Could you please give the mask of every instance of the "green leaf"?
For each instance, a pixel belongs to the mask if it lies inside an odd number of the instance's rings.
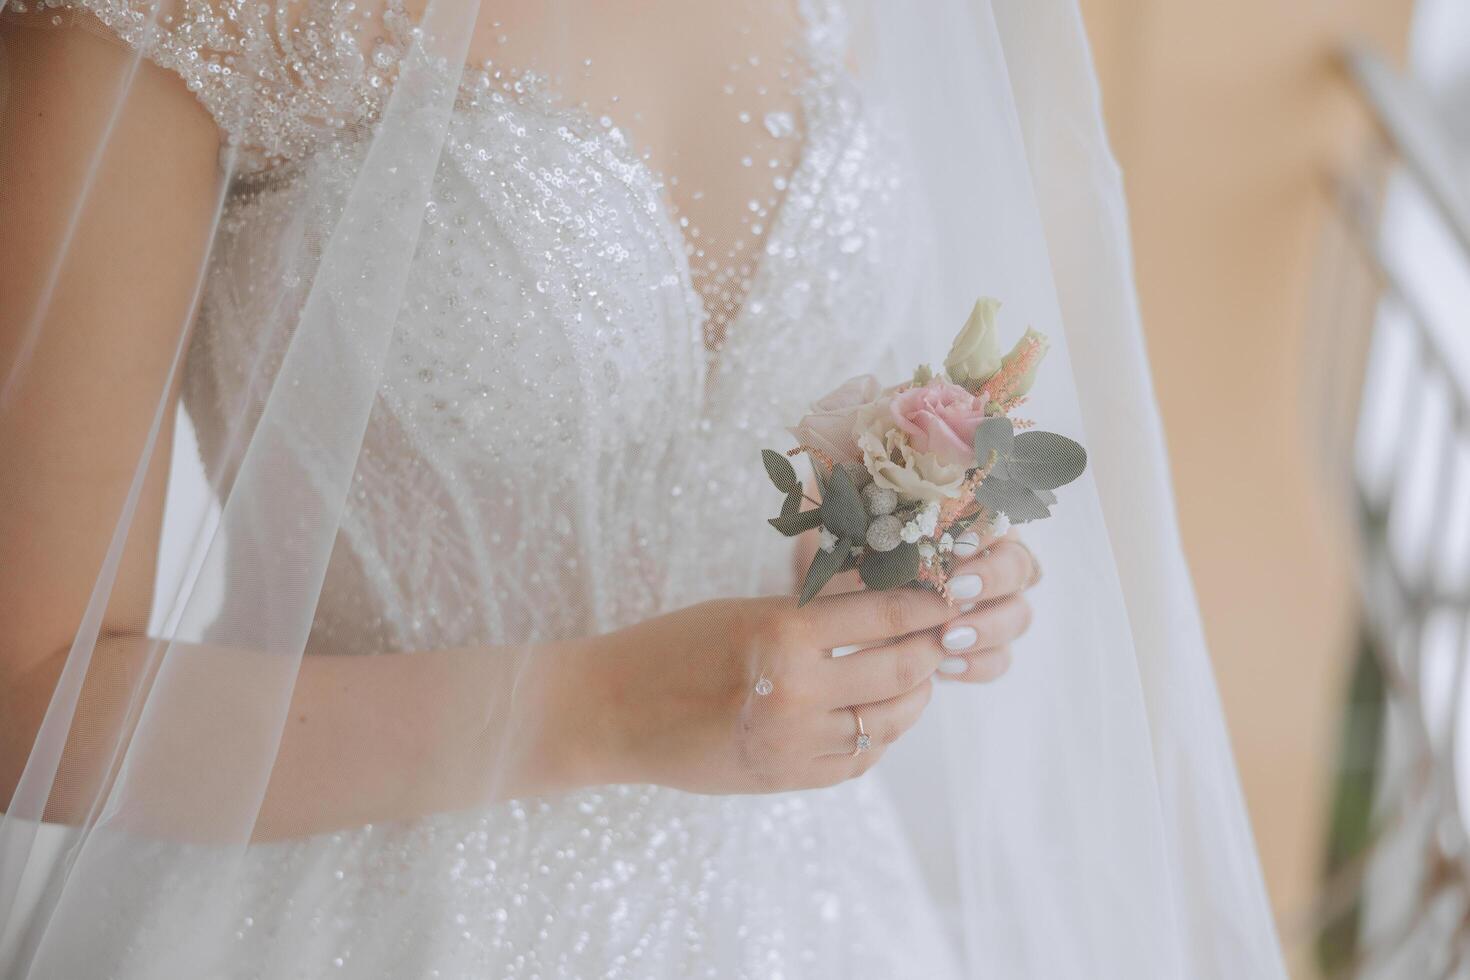
[[[976,492],[975,499],[992,512],[1004,512],[1012,523],[1022,523],[1049,516],[1048,504],[1036,493],[1021,483],[992,474],[983,480]]]
[[[1025,431],[1015,437],[1011,448],[1008,475],[1018,482],[1034,490],[1050,490],[1066,485],[1079,477],[1085,469],[1087,460],[1086,449],[1076,442],[1056,433],[1041,431]]]
[[[851,547],[851,541],[846,538],[840,538],[831,552],[818,548],[807,571],[797,606],[803,606],[820,591],[834,575],[842,569]]]
[[[781,517],[789,517],[799,511],[804,498],[801,489],[798,488],[788,493],[788,495],[784,501],[781,512]]]
[[[823,525],[822,513],[819,509],[815,509],[768,519],[768,523],[786,536],[794,536]]]
[[[1010,420],[1004,417],[985,418],[976,428],[973,439],[977,466],[985,466],[989,461],[991,452],[994,451],[1000,459],[1004,458],[1010,450],[1013,439],[1013,426]]]
[[[822,523],[835,534],[855,540],[863,540],[866,534],[868,521],[860,496],[846,471],[839,467],[834,469],[826,484],[826,489],[821,505]]]
[[[905,585],[917,578],[921,566],[917,545],[906,542],[887,552],[867,551],[858,567],[861,580],[869,589],[882,590]]]
[[[777,489],[784,493],[789,493],[801,487],[794,468],[790,461],[784,454],[764,448],[761,452],[763,462],[768,475]]]

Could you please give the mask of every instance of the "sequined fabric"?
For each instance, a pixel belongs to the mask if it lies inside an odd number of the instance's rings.
[[[311,637],[310,655],[354,655],[472,645],[495,647],[605,631],[706,598],[788,590],[790,546],[763,526],[776,501],[757,459],[760,447],[790,444],[781,427],[846,376],[881,367],[878,336],[895,300],[876,291],[878,265],[902,260],[908,225],[903,172],[840,60],[846,44],[836,5],[806,10],[799,116],[775,110],[745,121],[777,140],[801,140],[794,168],[771,175],[773,195],[750,209],[760,248],[751,260],[702,276],[661,178],[615,122],[562,102],[533,77],[484,63],[465,72]],[[866,779],[820,792],[709,798],[656,787],[602,788],[297,841],[250,845],[240,873],[234,941],[219,976],[941,978],[953,971],[947,940],[880,785]],[[313,45],[289,78],[221,78],[206,13],[147,38],[150,56],[183,74],[232,139],[260,163],[233,187],[216,240],[183,393],[206,460],[225,459],[241,404],[258,413],[310,279],[311,252],[288,244],[325,239],[363,151],[334,120],[372,125],[375,89],[391,78],[394,48],[362,63],[354,46]],[[183,882],[156,908],[129,908],[97,929],[118,935],[118,975],[145,975],[176,937],[150,926],[208,882]],[[101,19],[137,44],[124,0],[90,0]],[[246,35],[280,38],[255,17],[240,0]],[[251,118],[240,118],[240,85],[256,87]],[[314,450],[304,425],[298,457],[308,469]],[[734,309],[712,338],[709,309]],[[343,4],[317,14],[323,26],[347,16]]]

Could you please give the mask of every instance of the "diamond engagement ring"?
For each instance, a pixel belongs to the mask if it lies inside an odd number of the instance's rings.
[[[856,756],[868,750],[871,745],[871,737],[866,731],[863,721],[856,707],[849,708],[855,719],[857,727],[855,748],[852,755]]]

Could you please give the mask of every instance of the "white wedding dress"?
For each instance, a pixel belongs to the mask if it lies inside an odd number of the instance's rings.
[[[5,980],[120,978],[932,978],[1273,980],[1285,976],[1180,544],[1135,300],[1124,201],[1074,0],[0,0],[0,236],[9,251],[0,304],[0,511],[41,574],[0,576],[0,618],[45,630],[15,647],[27,683],[0,689],[0,956]],[[1025,414],[1089,447],[1089,468],[1024,535],[1048,571],[1027,597],[1036,613],[1002,684],[939,684],[921,720],[865,775],[827,790],[715,797],[632,784],[508,801],[496,790],[542,752],[547,723],[582,725],[559,701],[604,693],[555,666],[565,644],[706,600],[792,592],[792,544],[764,524],[781,506],[758,453],[793,444],[784,428],[845,379],[869,372],[888,382],[943,354],[978,293],[1000,297],[1005,340],[1033,324],[1053,341]],[[201,517],[164,488],[180,398],[217,508]],[[734,685],[752,739],[769,738],[755,675]],[[667,655],[671,670],[710,660],[692,643]],[[117,419],[98,419],[126,383]]]
[[[485,66],[463,76],[379,392],[312,627],[309,656],[528,643],[610,630],[707,598],[789,590],[791,544],[762,526],[779,502],[758,462],[761,447],[789,445],[781,428],[842,379],[877,366],[869,337],[886,314],[872,269],[908,255],[906,177],[841,62],[848,45],[836,4],[805,9],[800,124],[779,111],[757,121],[774,140],[802,140],[794,169],[774,173],[763,243],[713,349],[702,295],[662,180],[615,124],[558,101],[536,79]],[[823,791],[711,798],[652,786],[609,787],[251,847],[233,877],[236,939],[217,959],[219,976],[874,978],[957,976],[955,937],[947,935],[881,785],[870,777]],[[238,96],[192,47],[208,30],[172,25],[145,54],[182,75],[236,143],[259,160],[228,192],[185,373],[183,395],[206,461],[229,456],[230,420],[260,409],[312,270],[280,259],[277,242],[327,232],[348,187],[356,145],[312,124],[323,108],[374,107],[374,90],[398,53],[387,38],[367,66],[329,42],[313,50],[309,82],[238,114]],[[214,886],[207,877],[178,881],[143,906],[122,902],[96,930],[78,975],[163,976],[189,942],[169,926]],[[100,19],[130,40],[131,10],[120,0],[87,0]],[[537,497],[583,504],[535,510]],[[337,15],[335,4],[313,12],[325,24]],[[262,347],[261,324],[280,326]]]

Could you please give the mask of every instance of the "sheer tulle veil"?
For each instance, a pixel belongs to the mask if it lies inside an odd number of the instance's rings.
[[[977,294],[1001,297],[1003,329],[1041,328],[1054,344],[1027,408],[1042,425],[1087,443],[1092,465],[1051,518],[1024,531],[1047,571],[1035,594],[1035,620],[1002,684],[942,688],[923,723],[874,770],[898,803],[936,901],[949,910],[969,976],[1266,979],[1284,974],[1173,513],[1162,435],[1140,332],[1121,179],[1107,147],[1083,25],[1072,0],[930,0],[909,4],[851,1],[849,70],[897,140],[914,188],[914,245],[883,268],[884,315],[863,359],[880,375],[941,358]],[[327,829],[332,788],[374,773],[324,772],[331,761],[293,747],[292,700],[302,694],[317,608],[389,363],[399,311],[418,301],[406,274],[434,214],[434,171],[457,144],[451,117],[464,94],[457,68],[480,58],[479,39],[499,33],[549,86],[573,85],[637,143],[637,115],[622,102],[599,107],[595,92],[634,92],[615,60],[591,53],[576,0],[490,11],[491,0],[429,0],[422,10],[359,3],[351,16],[382,23],[362,36],[395,38],[393,63],[371,44],[359,52],[365,74],[381,73],[381,99],[306,170],[326,209],[278,231],[270,261],[310,274],[279,277],[282,303],[244,374],[257,398],[224,408],[227,436],[200,447],[215,506],[187,530],[186,573],[160,598],[157,635],[120,644],[104,627],[119,568],[156,528],[137,511],[146,482],[164,466],[194,310],[177,326],[178,345],[110,537],[77,550],[95,565],[95,583],[46,712],[25,730],[31,748],[0,822],[0,974],[66,978],[97,949],[118,949],[119,976],[212,976],[236,935],[242,898],[231,882],[254,848]],[[496,641],[474,673],[482,693],[474,710],[429,715],[454,757],[426,757],[378,811],[347,815],[366,824],[494,803],[499,768],[533,746],[542,706],[534,643],[563,625],[497,622],[489,599],[516,585],[510,550],[484,545],[456,565],[462,617]],[[99,92],[94,156],[76,169],[76,210],[57,216],[24,287],[35,302],[3,369],[0,412],[47,395],[29,384],[62,307],[54,287],[80,239],[89,198],[114,179],[108,141],[140,80],[149,33],[170,30],[178,11],[137,4],[108,23],[88,18],[84,30],[127,41],[111,90]],[[229,201],[262,180],[249,144],[224,146],[217,201],[196,272],[201,284],[232,242]],[[494,505],[559,512],[572,527],[596,528],[600,504],[586,495],[549,500],[529,493]],[[220,65],[248,76],[252,49],[239,15],[221,19]],[[215,116],[246,115],[262,87],[247,81],[213,90]],[[128,961],[130,933],[176,934],[167,963]],[[708,369],[690,345],[690,398]],[[698,163],[683,159],[661,169],[686,182]],[[16,31],[3,56],[12,68],[25,56]],[[61,22],[46,6],[11,16]],[[607,462],[621,468],[662,465],[653,458]],[[711,141],[724,140],[722,116],[711,115]],[[591,300],[578,315],[599,327]],[[488,522],[488,503],[464,510]]]

